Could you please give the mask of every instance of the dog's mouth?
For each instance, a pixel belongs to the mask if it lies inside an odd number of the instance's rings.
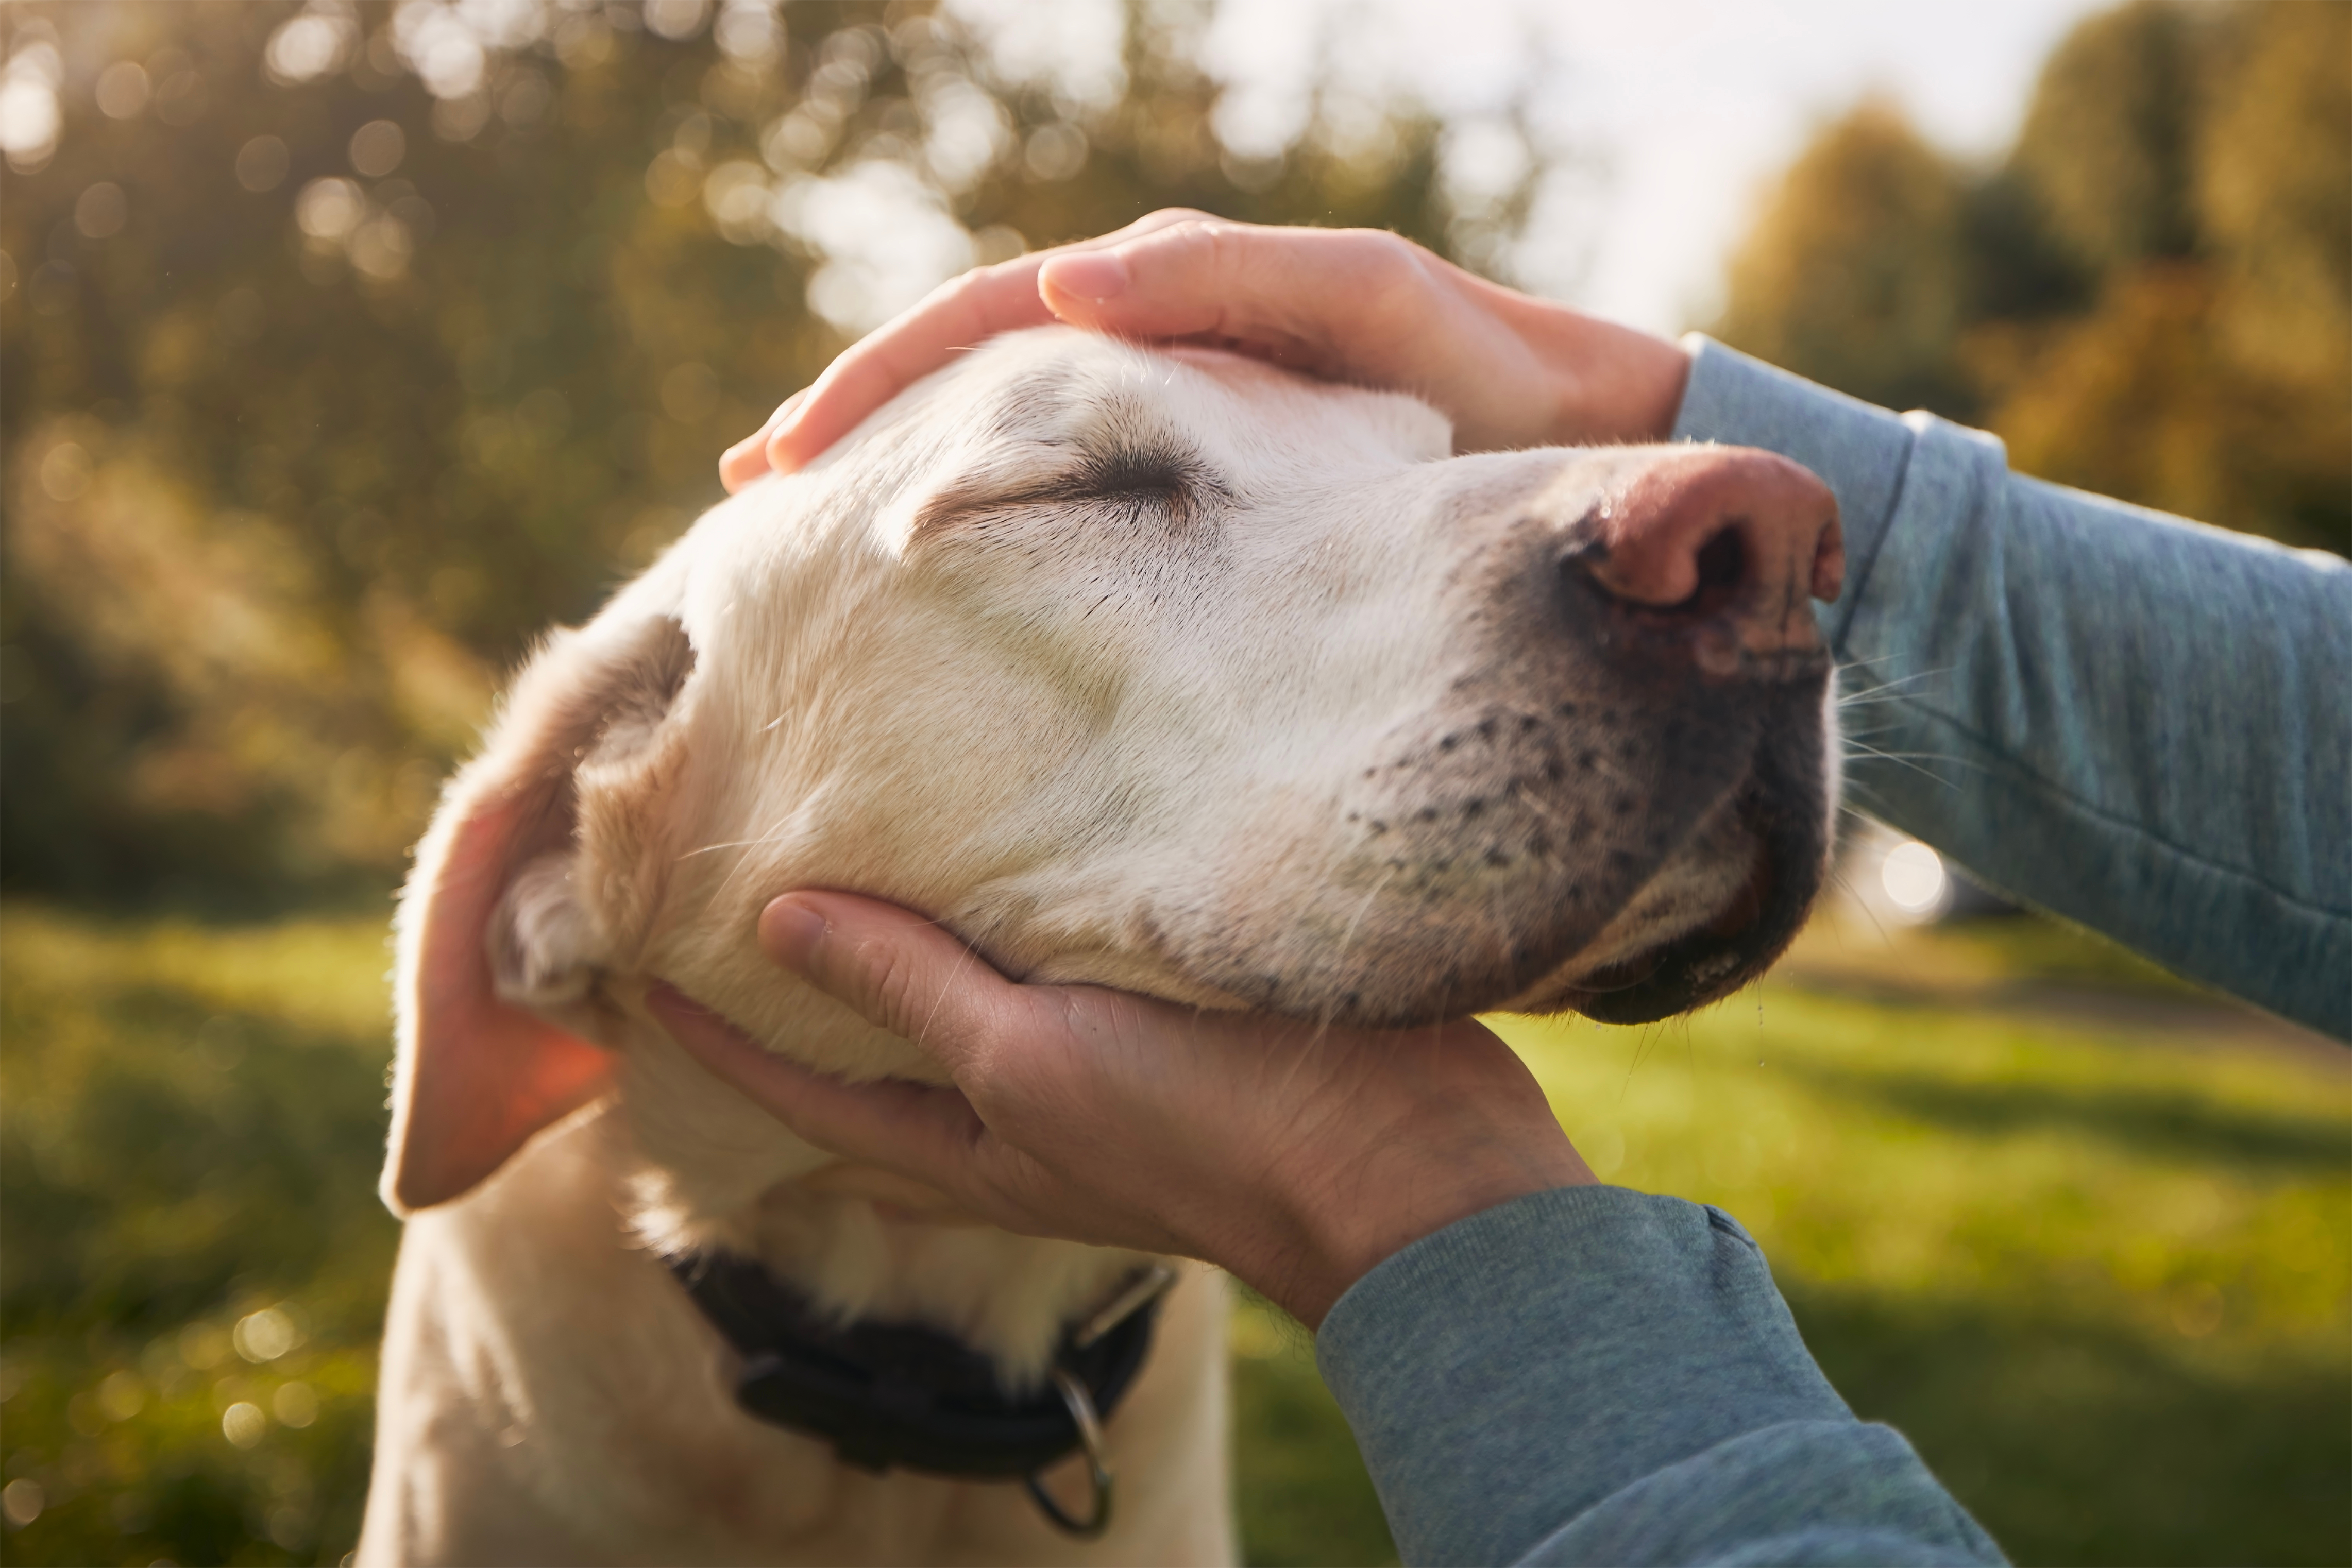
[[[1749,848],[1749,866],[1727,901],[1700,923],[1573,979],[1553,1004],[1612,1024],[1641,1024],[1685,1012],[1727,996],[1761,974],[1787,947],[1809,914],[1827,872],[1829,841],[1828,782],[1821,758],[1819,733],[1810,726],[1797,726],[1769,737],[1758,749],[1751,773],[1729,806]]]
[[[1613,1025],[1649,1022],[1696,1009],[1727,995],[1762,972],[1782,951],[1801,923],[1818,886],[1819,869],[1809,877],[1783,865],[1770,846],[1760,841],[1751,871],[1722,910],[1699,926],[1580,976],[1558,997],[1555,1005]]]

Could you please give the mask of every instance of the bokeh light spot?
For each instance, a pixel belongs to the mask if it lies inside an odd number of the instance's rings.
[[[249,1449],[257,1445],[266,1434],[268,1418],[258,1406],[247,1401],[239,1401],[228,1406],[222,1416],[221,1424],[224,1436],[236,1448]]]
[[[684,40],[699,33],[709,15],[709,0],[646,0],[643,14],[646,27],[658,36],[673,40]]]
[[[0,78],[0,152],[5,153],[11,168],[22,172],[32,172],[45,164],[55,149],[61,121],[55,91],[48,82],[32,72],[16,70],[12,68],[5,78]]]
[[[42,488],[54,501],[68,502],[76,499],[87,490],[92,476],[92,464],[89,452],[73,441],[61,441],[51,446],[42,459],[39,474]]]
[[[110,237],[121,230],[128,219],[128,200],[121,186],[110,182],[99,182],[84,190],[75,204],[75,225],[85,237],[97,240]]]
[[[95,99],[101,112],[110,119],[128,120],[135,117],[144,110],[151,95],[151,85],[146,70],[137,63],[126,60],[114,62],[100,74],[95,86]]]
[[[0,1513],[9,1524],[20,1529],[29,1525],[38,1519],[46,1505],[45,1490],[38,1481],[29,1478],[21,1478],[7,1483],[0,1491]]]
[[[285,141],[274,135],[264,134],[252,138],[242,145],[236,158],[235,170],[238,183],[246,190],[258,193],[273,189],[284,181],[289,166],[289,154]]]
[[[271,1396],[271,1411],[282,1425],[298,1429],[306,1428],[315,1423],[320,1413],[320,1403],[315,1391],[308,1383],[298,1380],[281,1385]]]
[[[674,147],[658,154],[649,163],[646,176],[646,187],[648,196],[656,205],[674,208],[683,206],[692,202],[699,192],[702,183],[696,159]]]
[[[316,239],[331,242],[341,241],[365,219],[367,204],[364,195],[355,183],[336,176],[311,181],[302,191],[297,201],[296,218],[303,232]]]
[[[1926,843],[1914,840],[1897,845],[1888,852],[1881,866],[1881,884],[1888,899],[1901,911],[1919,918],[1928,918],[1939,911],[1948,894],[1949,880],[1939,854]]]
[[[292,1350],[299,1338],[291,1318],[280,1308],[271,1307],[248,1314],[238,1320],[231,1337],[237,1353],[247,1361],[257,1364],[274,1360]]]
[[[348,152],[352,166],[357,172],[370,178],[381,178],[393,172],[402,162],[405,152],[405,133],[398,123],[386,118],[366,122],[354,131],[349,142]]]
[[[146,1389],[137,1375],[127,1370],[117,1370],[100,1383],[97,1396],[99,1407],[108,1419],[118,1423],[131,1419],[138,1415],[146,1404]]]
[[[294,85],[324,76],[341,65],[356,39],[356,27],[348,16],[310,10],[286,22],[272,36],[264,53],[265,70],[274,82],[281,86]]]
[[[163,81],[154,99],[157,115],[167,126],[184,128],[194,124],[202,115],[205,106],[203,78],[194,68],[185,68],[175,72]]]
[[[1027,138],[1023,159],[1024,167],[1032,179],[1045,182],[1057,182],[1073,177],[1084,167],[1090,149],[1085,133],[1074,125],[1059,122],[1040,126]]]

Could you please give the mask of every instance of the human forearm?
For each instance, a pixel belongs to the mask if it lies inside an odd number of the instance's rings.
[[[2003,891],[2109,935],[2176,969],[2345,1039],[2352,1033],[2352,570],[2334,558],[2297,552],[2011,475],[1994,439],[1918,413],[1898,419],[1708,344],[1700,346],[1676,434],[1764,446],[1804,463],[1838,491],[1849,561],[1847,594],[1818,611],[1867,734],[1850,763],[1850,800],[1932,843]]]
[[[1727,1215],[1675,1199],[1598,1186],[1548,1193],[1481,1213],[1394,1255],[1338,1301],[1317,1338],[1318,1360],[1356,1434],[1407,1563],[1774,1561],[1773,1542],[1790,1543],[1789,1561],[1861,1560],[1890,1564],[1998,1562],[1999,1552],[1893,1431],[1856,1421],[1807,1353],[1753,1243]]]

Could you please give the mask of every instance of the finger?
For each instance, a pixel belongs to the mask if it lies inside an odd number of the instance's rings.
[[[860,341],[834,361],[814,384],[796,415],[772,430],[766,447],[768,463],[781,473],[800,469],[912,382],[947,364],[955,352],[1003,331],[1051,323],[1053,317],[1038,299],[1034,282],[1038,257],[1024,258],[970,272],[940,287],[906,314]]]
[[[966,272],[938,287],[912,308],[865,338],[836,359],[810,388],[798,410],[770,423],[765,448],[766,463],[781,473],[803,466],[907,386],[949,363],[954,354],[1002,332],[1053,323],[1055,317],[1038,297],[1037,270],[1053,256],[1104,246],[1205,216],[1190,209],[1164,209],[1109,235]]]
[[[758,431],[731,446],[722,455],[719,465],[722,485],[730,495],[771,470],[766,448],[772,433],[791,416],[804,401],[810,390],[804,387],[786,399]]]
[[[885,1167],[954,1195],[969,1189],[976,1174],[975,1144],[984,1129],[960,1092],[891,1079],[856,1085],[770,1053],[729,1023],[667,984],[656,984],[646,991],[647,1009],[698,1062],[807,1141],[839,1155]]]
[[[1194,221],[1170,225],[1103,251],[1052,256],[1039,270],[1039,291],[1058,318],[1070,323],[1144,339],[1232,339],[1318,366],[1344,364],[1369,316],[1410,313],[1412,298],[1433,292],[1418,248],[1386,232],[1264,227],[1217,221]]]
[[[993,1038],[1045,1022],[1033,994],[1014,986],[937,924],[898,906],[849,894],[803,892],[781,896],[763,910],[759,926],[761,946],[771,958],[860,1014],[869,1022],[912,1043],[960,1079],[975,1066]]]

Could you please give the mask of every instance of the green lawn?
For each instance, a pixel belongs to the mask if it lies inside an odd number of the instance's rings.
[[[2352,1060],[2245,1022],[2043,925],[2017,924],[1880,945],[1847,935],[1810,936],[1789,977],[1694,1020],[1640,1030],[1505,1019],[1595,1167],[1619,1182],[1723,1204],[1763,1242],[1817,1354],[1858,1411],[1898,1425],[2021,1563],[2341,1563],[2352,1559]],[[373,1344],[396,1228],[373,1201],[386,1050],[382,923],[341,919],[237,929],[105,922],[20,905],[0,920],[0,1460],[9,1487],[0,1563],[334,1563],[353,1541],[363,1488]],[[1370,1491],[1297,1327],[1248,1301],[1236,1309],[1238,1489],[1251,1560],[1275,1565],[1381,1562],[1391,1551]]]

